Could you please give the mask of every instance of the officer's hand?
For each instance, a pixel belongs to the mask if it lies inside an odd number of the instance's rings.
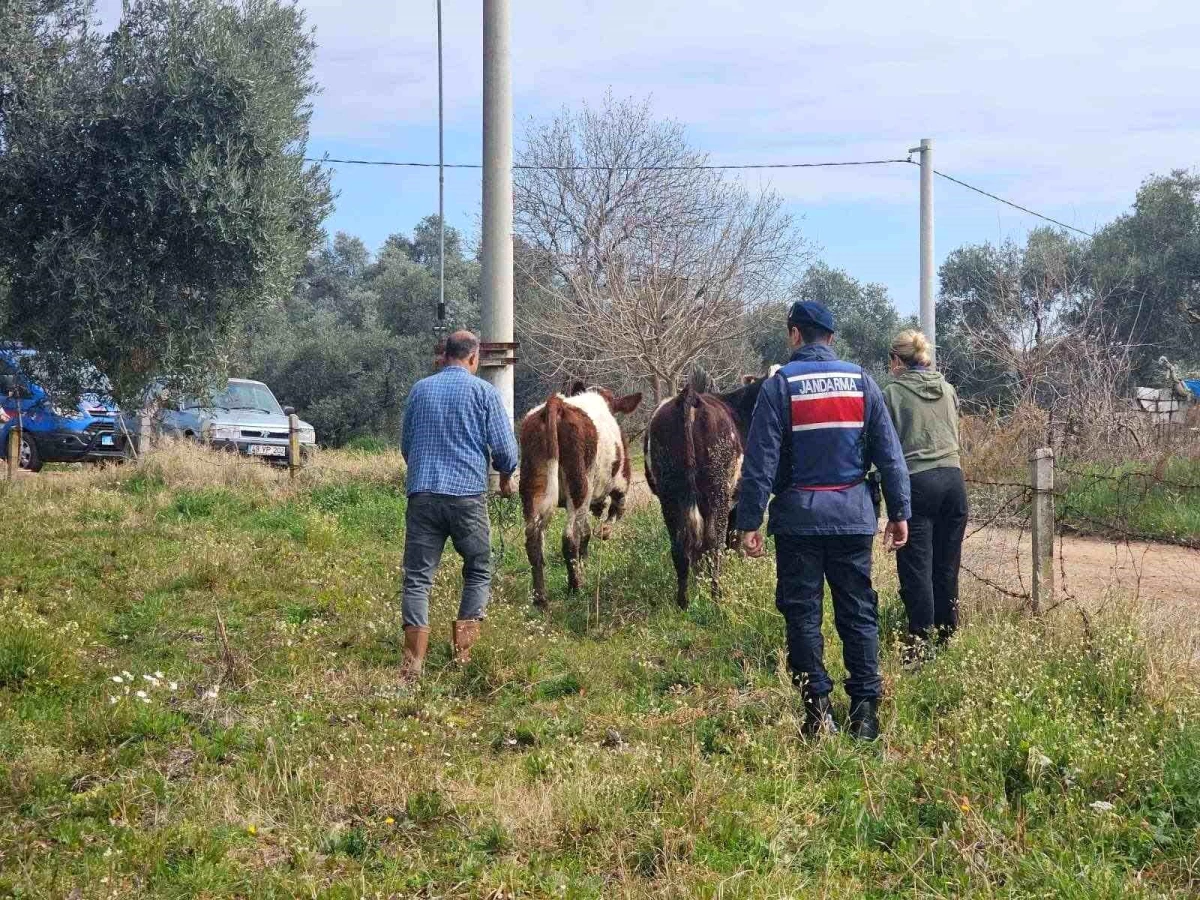
[[[739,536],[741,549],[748,558],[760,558],[765,555],[764,540],[762,534],[758,531],[751,531],[747,532],[741,532]]]
[[[514,493],[511,480],[511,475],[500,474],[499,487],[501,497],[507,498],[513,496]]]
[[[886,526],[884,534],[884,542],[885,550],[892,551],[899,549],[906,545],[908,538],[908,521],[889,521]]]

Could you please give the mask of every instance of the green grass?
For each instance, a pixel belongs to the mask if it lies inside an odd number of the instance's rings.
[[[1059,514],[1063,521],[1085,532],[1147,537],[1200,547],[1200,459],[1177,458],[1159,466],[1137,463],[1113,466],[1067,464],[1058,479],[1060,493]]]
[[[518,511],[498,505],[496,596],[472,663],[460,670],[451,666],[448,639],[458,585],[457,562],[450,551],[433,589],[434,632],[426,678],[416,691],[398,688],[399,618],[396,606],[405,499],[394,483],[367,479],[204,487],[130,469],[7,491],[6,512],[24,527],[6,532],[0,599],[0,896],[239,897],[658,897],[887,897],[1104,898],[1195,897],[1200,853],[1200,717],[1193,682],[1121,618],[1024,620],[995,611],[995,597],[969,598],[983,608],[953,646],[916,674],[901,670],[896,642],[903,620],[885,559],[878,578],[884,620],[885,740],[870,747],[839,738],[808,744],[796,732],[803,710],[781,671],[782,624],[772,602],[771,564],[730,559],[719,605],[698,590],[688,612],[676,611],[667,543],[655,507],[633,511],[609,543],[593,542],[585,591],[567,598],[563,566],[550,551],[550,613],[532,612]],[[227,679],[217,633],[219,610],[239,666]],[[828,664],[840,678],[840,646],[828,622]]]

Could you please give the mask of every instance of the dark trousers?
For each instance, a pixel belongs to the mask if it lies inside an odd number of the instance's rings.
[[[958,597],[961,550],[968,518],[967,494],[961,468],[938,468],[911,475],[912,508],[907,545],[896,552],[901,596],[907,612],[909,634],[931,639],[948,637],[956,629],[958,621]]]
[[[833,601],[835,625],[843,645],[843,659],[849,675],[845,685],[847,694],[854,699],[878,699],[883,692],[878,660],[878,602],[871,580],[873,535],[796,536],[776,535],[777,571],[776,605],[785,618],[789,666],[794,680],[808,697],[831,693],[833,684],[824,666],[822,625],[824,582],[828,580]]]
[[[404,625],[428,626],[429,597],[447,537],[463,560],[463,590],[458,616],[459,620],[484,618],[491,584],[490,531],[486,495],[460,497],[419,492],[407,498],[402,615]]]

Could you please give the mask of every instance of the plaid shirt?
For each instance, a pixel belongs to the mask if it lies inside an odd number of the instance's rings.
[[[407,494],[431,493],[455,496],[473,496],[487,493],[489,459],[497,471],[507,475],[514,471],[518,462],[518,450],[511,422],[497,390],[482,379],[473,376],[462,366],[447,365],[443,370],[418,382],[408,396],[404,417],[401,450],[408,466]]]

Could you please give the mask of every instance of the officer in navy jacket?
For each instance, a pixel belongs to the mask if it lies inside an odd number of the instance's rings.
[[[904,454],[878,386],[859,366],[838,359],[830,346],[836,325],[828,308],[817,302],[796,302],[789,310],[787,324],[794,353],[789,362],[765,383],[753,413],[743,465],[735,525],[749,554],[761,554],[759,529],[771,495],[768,532],[776,538],[777,570],[776,604],[786,620],[789,668],[806,701],[805,733],[814,735],[836,731],[829,700],[833,685],[823,663],[822,617],[824,581],[828,579],[848,677],[845,687],[850,699],[850,734],[873,740],[879,733],[877,709],[882,690],[878,659],[878,602],[871,580],[872,548],[878,524],[866,477],[873,465],[880,471],[888,513],[885,544],[890,550],[905,544],[910,513],[910,484]]]

